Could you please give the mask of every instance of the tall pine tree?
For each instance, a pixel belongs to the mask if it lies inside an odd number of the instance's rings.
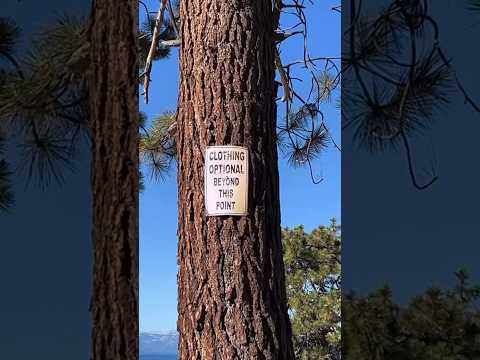
[[[180,1],[182,44],[180,50],[180,64],[181,74],[177,129],[179,222],[178,262],[179,312],[178,329],[180,333],[180,359],[293,359],[294,355],[287,306],[280,225],[279,187],[276,134],[274,14],[270,3],[256,0],[224,2],[209,1],[201,2]],[[248,214],[242,217],[206,217],[203,179],[205,147],[212,145],[239,145],[247,147],[250,160]]]

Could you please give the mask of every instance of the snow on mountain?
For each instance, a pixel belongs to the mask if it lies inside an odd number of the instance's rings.
[[[177,354],[178,340],[178,335],[177,331],[173,330],[172,331],[156,332],[141,332],[139,340],[140,340],[140,354]]]

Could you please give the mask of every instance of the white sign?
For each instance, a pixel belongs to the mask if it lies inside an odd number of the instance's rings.
[[[206,148],[205,159],[205,203],[208,216],[229,215],[234,215],[239,216],[247,214],[248,204],[248,152],[247,148],[238,146],[211,146]]]

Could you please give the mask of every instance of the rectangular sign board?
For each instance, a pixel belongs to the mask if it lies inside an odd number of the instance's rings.
[[[205,201],[207,216],[241,216],[247,214],[248,204],[248,152],[247,148],[239,146],[211,146],[206,148],[205,159]]]

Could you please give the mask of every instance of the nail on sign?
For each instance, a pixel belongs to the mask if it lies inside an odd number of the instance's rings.
[[[205,203],[208,216],[215,216],[226,215],[241,216],[247,214],[248,187],[248,152],[247,148],[238,146],[211,146],[206,148],[205,159]]]

